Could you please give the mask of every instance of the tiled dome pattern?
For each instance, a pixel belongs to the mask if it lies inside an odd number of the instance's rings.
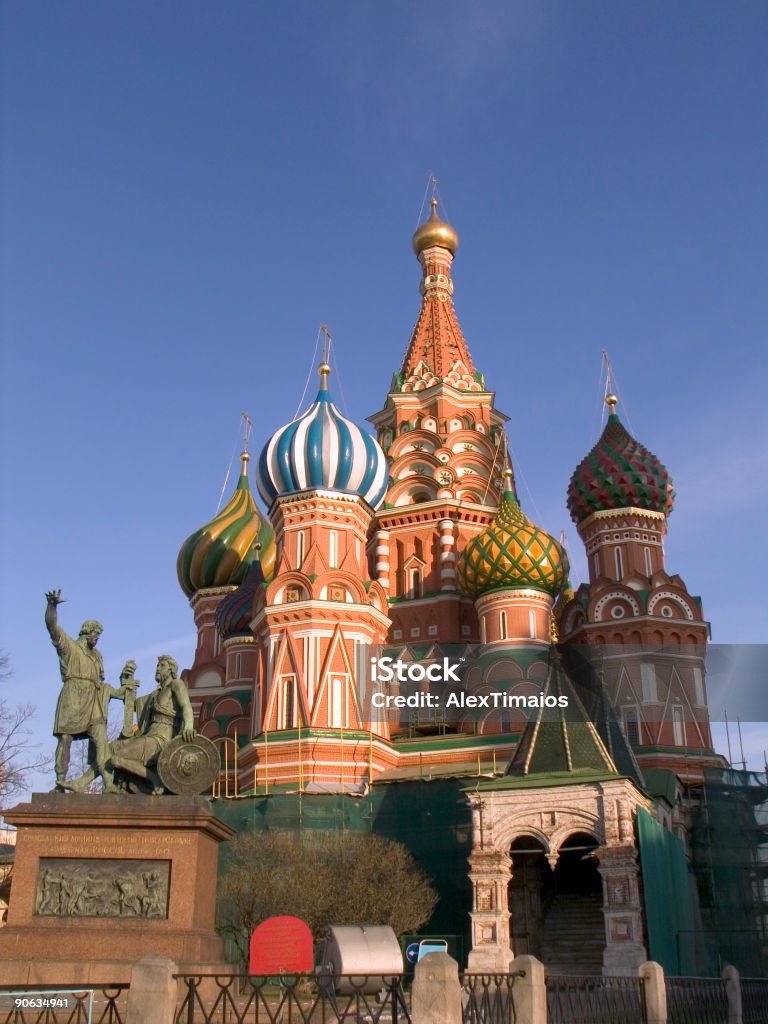
[[[596,511],[633,507],[670,514],[674,503],[675,493],[669,473],[658,458],[629,434],[616,414],[612,413],[598,442],[578,466],[569,482],[567,502],[571,517],[577,524]]]

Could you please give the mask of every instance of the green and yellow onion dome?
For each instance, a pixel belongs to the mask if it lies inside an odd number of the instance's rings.
[[[232,497],[215,518],[190,535],[181,546],[177,562],[177,573],[180,585],[188,598],[200,589],[237,585],[243,581],[256,555],[254,548],[256,542],[261,543],[261,562],[264,573],[269,577],[274,566],[276,552],[271,524],[259,513],[250,489],[247,475],[248,453],[241,454],[241,473]]]
[[[495,520],[470,542],[458,560],[457,575],[459,587],[473,599],[495,590],[534,588],[556,596],[568,583],[568,560],[565,551],[553,537],[530,522],[523,512],[512,489],[510,471],[505,472],[505,489]]]
[[[656,456],[631,436],[620,421],[615,409],[617,401],[615,395],[608,395],[605,399],[610,411],[606,425],[597,443],[574,471],[569,484],[567,502],[571,517],[575,523],[580,523],[595,512],[633,507],[669,514],[673,508],[675,493],[669,473]]]

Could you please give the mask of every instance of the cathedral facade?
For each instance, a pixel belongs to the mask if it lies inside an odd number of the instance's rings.
[[[420,269],[421,306],[406,354],[369,432],[342,416],[332,400],[333,376],[327,360],[320,365],[317,397],[307,410],[265,440],[253,474],[266,514],[254,502],[246,451],[236,489],[223,511],[185,540],[178,557],[178,579],[191,604],[198,637],[193,663],[185,674],[200,731],[221,746],[225,771],[218,795],[262,798],[271,794],[341,794],[354,800],[380,787],[443,779],[465,781],[469,857],[466,937],[469,966],[498,969],[522,951],[542,956],[554,970],[569,958],[551,937],[556,930],[581,934],[585,968],[621,974],[648,958],[648,924],[643,906],[637,818],[645,815],[685,843],[696,791],[707,768],[723,765],[711,746],[704,669],[709,630],[698,598],[666,567],[664,541],[675,492],[664,464],[626,431],[609,393],[606,428],[569,480],[566,502],[587,554],[589,580],[573,592],[564,546],[528,518],[520,506],[507,448],[504,414],[473,360],[455,312],[452,268],[459,238],[432,202],[431,215],[412,238]],[[478,693],[504,682],[511,693],[559,697],[580,711],[576,717],[502,707],[481,716],[445,716],[420,709],[395,717],[370,709],[370,652],[429,666],[445,652],[472,652]],[[588,652],[586,675],[572,664],[577,651]]]

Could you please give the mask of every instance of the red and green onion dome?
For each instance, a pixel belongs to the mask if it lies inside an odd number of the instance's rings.
[[[216,517],[189,536],[182,545],[177,562],[177,575],[182,589],[189,598],[199,590],[240,584],[244,579],[255,557],[254,544],[258,541],[262,546],[262,569],[268,576],[272,571],[276,555],[272,527],[258,510],[249,486],[247,474],[248,453],[241,454],[241,474],[231,499]]]
[[[598,442],[578,466],[569,483],[567,502],[571,518],[578,524],[595,512],[633,507],[669,514],[673,508],[675,493],[669,473],[656,456],[631,436],[620,421],[615,409],[617,400],[613,394],[605,398],[610,411],[606,425]]]
[[[215,621],[217,631],[223,639],[238,636],[251,636],[250,623],[253,617],[253,605],[257,590],[265,581],[260,559],[261,545],[258,541],[254,546],[255,556],[243,580],[238,587],[223,598],[216,609]]]
[[[472,598],[500,589],[537,589],[555,596],[568,584],[568,558],[561,545],[550,535],[530,522],[523,512],[512,489],[511,473],[508,469],[505,473],[505,490],[496,516],[492,524],[470,541],[458,560],[457,577],[461,589]]]

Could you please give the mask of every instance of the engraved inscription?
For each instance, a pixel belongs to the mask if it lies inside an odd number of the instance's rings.
[[[121,859],[109,860],[71,858],[40,858],[34,914],[38,916],[68,917],[167,918],[170,869],[170,861]]]

